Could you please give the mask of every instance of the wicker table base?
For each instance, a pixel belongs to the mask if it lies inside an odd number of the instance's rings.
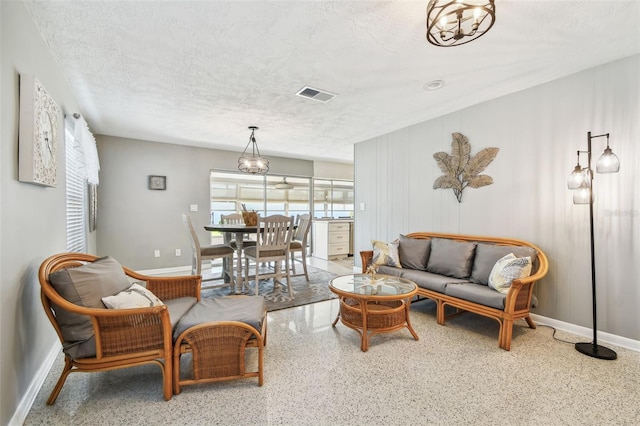
[[[410,301],[417,289],[394,296],[370,294],[347,294],[332,285],[331,290],[340,296],[340,310],[333,324],[334,328],[339,319],[346,326],[355,330],[361,335],[361,350],[364,352],[368,350],[370,335],[385,333],[401,329],[406,327],[410,332],[416,341],[420,339],[412,328],[409,317]]]

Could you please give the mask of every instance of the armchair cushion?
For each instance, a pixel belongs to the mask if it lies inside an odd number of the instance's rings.
[[[105,308],[101,297],[113,295],[130,287],[130,282],[127,278],[121,265],[110,256],[98,259],[94,262],[72,268],[66,268],[50,274],[49,279],[56,292],[66,300],[76,305],[91,308]],[[53,308],[56,314],[56,319],[60,327],[64,340],[69,343],[86,341],[92,337],[94,333],[92,324],[88,316],[72,313],[53,304]]]
[[[165,300],[165,303],[168,309],[170,318],[171,326],[173,330],[177,324],[180,320],[198,301],[195,297],[180,297],[180,298]]]
[[[175,328],[173,336],[174,340],[178,338],[182,332],[192,327],[206,322],[221,321],[236,321],[245,323],[253,327],[261,334],[262,324],[266,312],[265,307],[265,302],[263,296],[241,296],[239,297],[225,297],[202,300],[193,306],[186,315],[184,315]]]

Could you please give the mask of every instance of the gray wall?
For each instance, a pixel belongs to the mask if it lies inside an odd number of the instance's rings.
[[[595,176],[595,235],[597,270],[598,330],[640,340],[640,284],[640,150],[640,56],[636,55],[533,88],[481,104],[360,143],[355,145],[356,227],[356,250],[370,249],[370,239],[394,240],[401,232],[426,231],[503,236],[527,240],[540,246],[550,259],[549,275],[536,286],[540,306],[535,312],[541,315],[581,326],[592,327],[588,205],[574,205],[566,181],[576,162],[576,151],[587,149],[587,132],[611,134],[610,145],[621,161],[621,173]],[[450,190],[432,189],[434,180],[441,174],[432,155],[439,151],[449,152],[452,132],[461,132],[469,138],[473,154],[486,147],[498,147],[501,151],[485,171],[494,178],[494,184],[483,188],[465,190],[460,205]],[[606,145],[606,139],[593,140],[593,166]],[[359,210],[360,203],[366,203],[366,211]]]
[[[191,265],[189,240],[181,220],[181,213],[189,213],[202,243],[208,242],[208,234],[202,226],[210,222],[209,211],[209,173],[211,169],[221,169],[237,171],[237,160],[240,153],[137,140],[99,136],[98,143],[101,166],[98,209],[98,254],[115,256],[121,263],[138,270]],[[270,164],[270,173],[311,177],[314,173],[314,163],[310,161],[269,156]],[[162,175],[167,177],[167,191],[149,190],[147,186],[148,175]],[[190,204],[198,204],[198,212],[189,212]],[[181,248],[182,256],[177,258],[174,251]],[[157,248],[162,255],[156,259],[153,254]]]
[[[0,5],[1,36],[0,86],[1,90],[0,137],[0,286],[2,297],[0,339],[0,424],[7,424],[57,339],[44,313],[39,296],[40,287],[37,278],[38,266],[47,256],[66,250],[66,235],[64,141],[58,148],[58,183],[56,189],[18,182],[19,77],[20,73],[36,75],[65,113],[79,112],[72,93],[36,29],[22,2],[2,1]],[[92,235],[89,246],[95,247],[95,239]]]

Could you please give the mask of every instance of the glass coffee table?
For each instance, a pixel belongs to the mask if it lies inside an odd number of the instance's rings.
[[[373,279],[371,275],[359,274],[351,274],[337,277],[330,281],[329,289],[340,297],[340,310],[333,324],[334,328],[339,320],[346,326],[355,330],[361,335],[361,348],[363,352],[368,350],[369,339],[371,335],[390,332],[407,327],[416,341],[420,339],[412,328],[409,317],[409,311],[411,300],[417,293],[417,285],[411,281],[403,278],[377,274]]]

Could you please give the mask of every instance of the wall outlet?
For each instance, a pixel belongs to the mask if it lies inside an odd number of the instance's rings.
[[[191,204],[190,207],[190,211],[193,212],[197,212],[198,210],[198,205],[196,204]]]
[[[154,257],[159,258],[160,256],[160,250],[154,250]]]
[[[181,249],[177,248],[179,249],[175,249],[175,256],[181,256]]]

